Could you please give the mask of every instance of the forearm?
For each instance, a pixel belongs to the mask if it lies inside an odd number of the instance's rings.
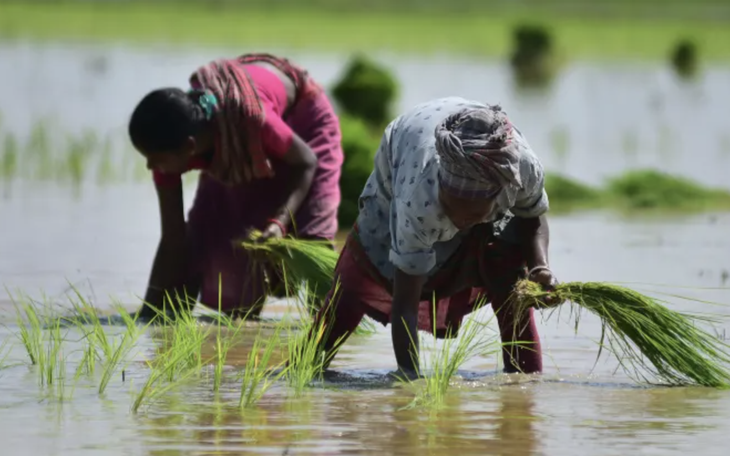
[[[292,222],[292,218],[300,208],[304,200],[307,196],[311,187],[316,169],[316,166],[302,166],[297,168],[294,177],[288,181],[288,197],[284,205],[278,209],[274,217],[286,226]]]
[[[548,254],[550,234],[547,216],[543,215],[535,218],[519,218],[518,233],[523,256],[525,259],[528,269],[531,269],[540,266],[549,266],[549,260]]]
[[[145,303],[154,309],[159,310],[163,308],[168,295],[173,299],[173,303],[177,306],[176,295],[181,298],[185,297],[186,290],[182,289],[184,285],[187,268],[184,240],[169,240],[161,239],[154,260],[145,297]]]
[[[419,365],[419,341],[417,332],[418,306],[423,285],[425,278],[418,276],[410,276],[396,269],[391,317],[392,333],[392,341],[397,362],[401,371],[410,372],[417,372]]]
[[[183,213],[182,184],[178,186],[157,188],[161,213],[161,231],[162,235],[156,252],[145,297],[146,304],[143,308],[143,313],[150,316],[154,316],[155,310],[161,310],[164,306],[168,293],[175,305],[176,292],[181,297],[185,297],[183,287],[187,273],[187,256],[186,225]]]

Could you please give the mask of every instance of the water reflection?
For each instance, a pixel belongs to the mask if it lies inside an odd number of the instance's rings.
[[[263,401],[257,409],[241,410],[225,401],[199,402],[194,407],[189,403],[190,391],[169,396],[155,406],[155,410],[138,417],[149,456],[166,455],[176,448],[184,448],[193,453],[225,450],[244,454],[262,452],[277,454],[275,449],[292,454],[381,454],[385,455],[442,454],[444,450],[458,450],[463,455],[532,455],[538,453],[539,440],[535,425],[540,419],[534,411],[535,391],[531,388],[516,386],[485,390],[473,390],[451,396],[444,410],[434,411],[402,409],[411,400],[405,389],[344,391],[316,390],[297,400],[286,400],[283,392],[273,400]]]

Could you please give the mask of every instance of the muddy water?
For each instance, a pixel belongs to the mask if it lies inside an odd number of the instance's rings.
[[[725,454],[730,430],[730,393],[700,388],[646,388],[616,370],[617,360],[603,357],[594,368],[600,326],[595,319],[584,318],[576,335],[566,315],[539,323],[545,351],[545,374],[539,378],[500,376],[496,357],[477,357],[465,365],[444,410],[433,416],[421,411],[403,410],[413,392],[389,382],[384,375],[395,367],[387,328],[369,337],[352,337],[332,366],[334,372],[298,399],[281,383],[273,387],[254,411],[239,412],[237,374],[246,355],[246,345],[234,349],[220,395],[214,395],[207,380],[187,384],[134,415],[129,409],[147,374],[143,361],[151,356],[157,344],[154,332],[144,334],[125,369],[124,382],[118,371],[102,398],[97,394],[98,378],[81,378],[68,401],[60,403],[40,390],[36,374],[16,340],[11,303],[4,295],[0,298],[0,340],[11,344],[9,356],[0,353],[0,427],[4,454],[92,455],[327,454],[440,454],[451,449],[465,455],[622,455]],[[539,99],[519,97],[510,89],[506,73],[499,65],[457,62],[459,71],[436,61],[405,62],[395,66],[404,83],[400,106],[454,91],[446,82],[454,82],[462,94],[510,104],[550,168],[561,166],[589,182],[634,164],[615,144],[625,127],[636,129],[641,140],[639,160],[727,187],[727,161],[720,146],[727,125],[718,114],[728,101],[728,70],[713,68],[695,88],[681,87],[659,68],[580,65],[570,68],[553,93]],[[98,307],[109,310],[114,298],[132,309],[143,291],[158,234],[156,201],[150,184],[123,184],[102,188],[90,185],[75,199],[66,188],[16,182],[11,198],[0,199],[0,283],[64,306],[63,294],[71,282]],[[683,218],[623,220],[601,213],[552,218],[551,262],[560,279],[638,282],[637,288],[730,303],[729,214],[707,214]],[[112,49],[107,60],[96,60],[99,51],[8,46],[0,48],[0,102],[5,128],[23,133],[38,116],[73,112],[58,121],[69,130],[91,127],[100,130],[121,128],[135,99],[152,85],[183,82],[185,73],[210,53],[135,53]],[[682,139],[669,142],[681,152],[669,161],[649,146],[661,121]],[[332,80],[343,63],[338,57],[300,57],[324,83]],[[563,162],[550,141],[551,128],[566,124],[573,142]],[[671,308],[728,316],[730,308],[668,298]],[[70,331],[64,349],[74,370],[78,335]],[[279,318],[288,306],[280,302],[267,306],[267,317]],[[650,96],[658,96],[665,104],[651,109]],[[730,323],[718,326],[719,335],[730,334]],[[688,107],[694,115],[679,115],[678,106]],[[491,317],[488,309],[478,315],[482,320]],[[187,204],[195,186],[188,186]]]

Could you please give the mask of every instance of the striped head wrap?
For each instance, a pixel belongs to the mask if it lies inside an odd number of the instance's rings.
[[[440,160],[439,179],[441,188],[453,196],[466,199],[490,199],[495,197],[507,186],[522,187],[519,172],[519,154],[517,146],[513,140],[514,130],[506,115],[499,106],[489,106],[485,108],[468,108],[451,115],[438,125],[435,130],[436,146]]]
[[[234,59],[223,59],[214,61],[198,69],[190,78],[191,87],[210,93],[217,102],[214,107],[218,115],[214,116],[215,128],[215,154],[208,172],[219,181],[231,185],[249,182],[254,179],[266,178],[274,175],[273,167],[267,157],[261,139],[261,131],[265,118],[260,98],[250,75],[243,65],[256,62],[266,62],[276,67],[294,82],[296,90],[295,104],[302,99],[315,96],[322,90],[308,75],[306,71],[292,64],[288,60],[267,54],[247,54]]]

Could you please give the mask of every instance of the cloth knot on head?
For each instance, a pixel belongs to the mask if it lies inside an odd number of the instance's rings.
[[[466,199],[487,199],[496,197],[506,186],[522,187],[519,172],[519,150],[513,139],[514,130],[506,115],[499,106],[489,106],[482,108],[467,108],[448,117],[435,128],[436,147],[440,160],[439,180],[443,189],[454,196]]]

